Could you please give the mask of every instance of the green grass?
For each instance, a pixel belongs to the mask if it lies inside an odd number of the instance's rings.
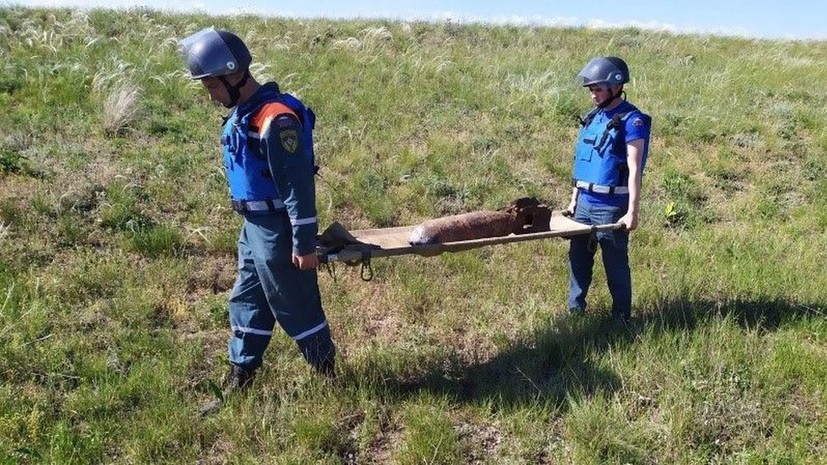
[[[827,456],[827,290],[823,282],[827,245],[827,91],[815,83],[827,81],[827,43],[663,34],[634,29],[598,30],[372,21],[340,21],[166,14],[140,8],[124,12],[7,8],[0,12],[0,246],[0,463],[265,463],[294,464],[419,463],[818,464]],[[633,70],[627,96],[655,118],[651,152],[644,181],[641,226],[631,237],[635,319],[626,329],[612,326],[604,274],[598,265],[587,316],[566,316],[566,240],[530,242],[444,255],[374,260],[375,280],[364,284],[357,269],[338,267],[335,280],[320,273],[324,303],[340,353],[341,379],[331,385],[311,374],[288,337],[274,338],[254,390],[206,419],[196,414],[226,370],[226,298],[233,283],[239,218],[228,208],[217,140],[223,109],[212,105],[199,85],[188,80],[176,52],[176,40],[207,26],[233,29],[248,42],[255,58],[254,74],[302,97],[319,115],[316,153],[324,180],[317,183],[321,225],[338,220],[352,229],[416,224],[427,218],[504,205],[513,198],[534,194],[557,209],[567,205],[576,114],[588,111],[589,99],[573,78],[592,55],[623,55]]]

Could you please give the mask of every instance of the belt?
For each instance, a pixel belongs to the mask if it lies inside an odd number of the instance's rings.
[[[585,190],[585,191],[603,194],[628,194],[629,190],[628,186],[612,186],[598,185],[593,183],[582,181],[575,181],[574,185],[576,188]]]
[[[231,201],[232,209],[239,213],[250,212],[257,212],[268,211],[273,212],[285,209],[283,202],[279,199],[269,200],[254,201],[234,200]]]

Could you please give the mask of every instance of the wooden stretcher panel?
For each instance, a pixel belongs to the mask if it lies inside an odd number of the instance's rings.
[[[367,253],[365,245],[356,245],[348,246],[334,254],[327,255],[328,261],[342,261],[357,260],[366,253],[371,257],[382,257],[412,254],[423,256],[432,256],[447,252],[457,252],[490,245],[536,240],[557,237],[570,237],[579,235],[588,234],[593,231],[601,231],[617,229],[618,224],[611,224],[594,226],[582,224],[562,215],[561,211],[553,211],[550,222],[550,230],[543,232],[485,238],[461,241],[422,245],[410,245],[408,241],[412,232],[416,226],[411,226],[348,231],[359,241],[372,247]]]

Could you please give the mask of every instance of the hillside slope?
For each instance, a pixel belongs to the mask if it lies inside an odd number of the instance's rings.
[[[827,455],[827,285],[827,88],[827,43],[764,41],[648,32],[366,21],[297,20],[164,14],[148,10],[87,12],[0,7],[0,457],[7,463],[818,463]],[[254,392],[204,420],[195,413],[225,372],[226,298],[233,281],[239,217],[227,208],[227,190],[219,159],[218,134],[224,109],[211,105],[199,83],[189,81],[176,54],[176,40],[207,26],[231,29],[246,40],[254,55],[254,74],[302,97],[317,113],[318,204],[322,226],[336,220],[352,228],[402,226],[449,214],[502,206],[515,197],[534,195],[561,209],[568,200],[576,115],[589,110],[589,98],[573,78],[589,57],[622,55],[632,67],[628,98],[654,117],[653,141],[644,181],[641,226],[631,237],[635,317],[629,328],[615,328],[607,318],[611,300],[598,265],[588,315],[575,320],[565,314],[567,241],[553,240],[500,246],[433,258],[407,257],[374,261],[375,280],[364,284],[355,268],[320,274],[324,302],[341,355],[342,378],[330,386],[311,375],[287,337],[275,338]]]

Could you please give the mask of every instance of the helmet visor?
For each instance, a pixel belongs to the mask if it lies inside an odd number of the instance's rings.
[[[220,76],[237,72],[239,67],[235,56],[219,34],[212,28],[207,28],[178,41],[179,52],[187,63],[192,79],[200,79],[213,76]]]

